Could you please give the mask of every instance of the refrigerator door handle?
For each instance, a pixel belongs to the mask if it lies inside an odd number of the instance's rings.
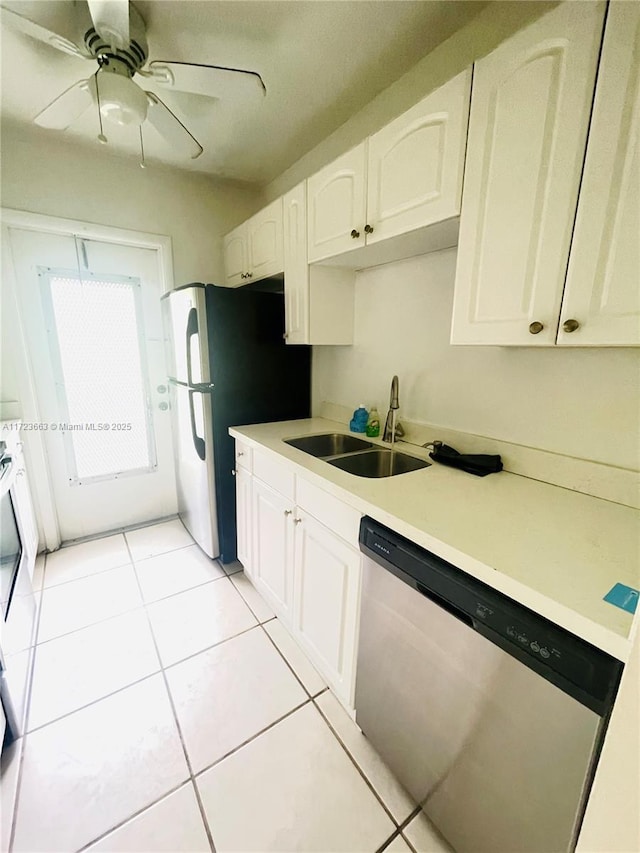
[[[189,311],[186,329],[186,352],[187,374],[187,385],[193,385],[191,353],[191,340],[194,335],[198,335],[199,330],[198,325],[198,315],[196,307],[192,307]],[[193,415],[192,417],[192,424],[193,422]]]
[[[196,393],[202,393],[194,390],[188,390],[189,409],[190,419],[192,438],[195,450],[199,458],[204,461],[206,456],[206,447],[204,438],[197,434],[193,396]]]

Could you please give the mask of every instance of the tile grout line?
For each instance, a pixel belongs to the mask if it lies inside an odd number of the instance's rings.
[[[179,721],[175,705],[154,631],[152,622],[145,604],[144,609],[161,670],[162,678],[169,703],[189,774],[189,781],[191,782],[210,847],[212,853],[217,853],[202,801],[195,780],[193,769]],[[144,597],[141,585],[134,564],[134,574],[143,602]],[[131,556],[130,546],[127,540],[126,545]]]
[[[365,773],[331,724],[328,718],[317,703],[314,698],[312,702],[329,729],[336,739],[364,781],[384,810],[398,831],[400,831],[400,827],[399,823],[392,814],[390,810]],[[396,834],[395,830],[391,838]]]
[[[270,723],[262,729],[252,735],[244,741],[200,770],[195,774],[195,778],[199,777],[212,769],[251,743],[259,737],[285,720],[304,707],[312,703],[312,699],[308,698],[294,707],[278,718]]]
[[[292,664],[288,660],[284,654],[280,649],[269,633],[264,627],[265,623],[259,625],[284,662],[311,701],[314,698],[311,693],[295,670]],[[272,621],[271,619],[266,621]]]
[[[155,800],[132,813],[123,820],[111,827],[106,831],[95,837],[81,847],[77,849],[76,853],[81,853],[119,829],[129,822],[155,806],[184,787],[190,784],[191,779],[185,779]]]
[[[31,667],[29,678],[24,714],[25,730],[28,724],[31,705],[39,632],[44,600],[44,594],[48,557],[45,551],[44,556],[44,564],[40,586],[37,619],[33,636]],[[21,745],[15,800],[13,806],[11,829],[9,838],[8,851],[13,850],[17,825],[17,818],[22,785],[24,758],[26,748],[28,732],[26,730],[21,737],[23,741]]]

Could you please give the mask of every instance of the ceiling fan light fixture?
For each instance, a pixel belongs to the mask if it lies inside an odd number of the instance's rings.
[[[128,77],[118,73],[99,71],[98,77],[100,112],[105,119],[122,126],[133,125],[141,125],[147,117],[148,102],[145,92]]]

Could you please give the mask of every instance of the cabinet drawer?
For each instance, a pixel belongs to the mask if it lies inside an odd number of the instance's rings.
[[[295,478],[293,473],[280,463],[261,453],[257,452],[253,454],[253,471],[254,475],[282,495],[293,501],[294,499],[294,490]]]
[[[314,517],[347,542],[357,548],[361,514],[323,490],[298,477],[297,482],[297,493],[296,504]]]
[[[238,440],[236,440],[235,451],[235,460],[237,468],[241,468],[251,473],[252,469],[252,450],[249,446]]]

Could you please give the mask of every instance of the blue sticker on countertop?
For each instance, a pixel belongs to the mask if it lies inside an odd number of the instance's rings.
[[[640,593],[637,589],[628,586],[617,582],[612,589],[606,595],[603,600],[628,612],[634,614],[636,610]]]

